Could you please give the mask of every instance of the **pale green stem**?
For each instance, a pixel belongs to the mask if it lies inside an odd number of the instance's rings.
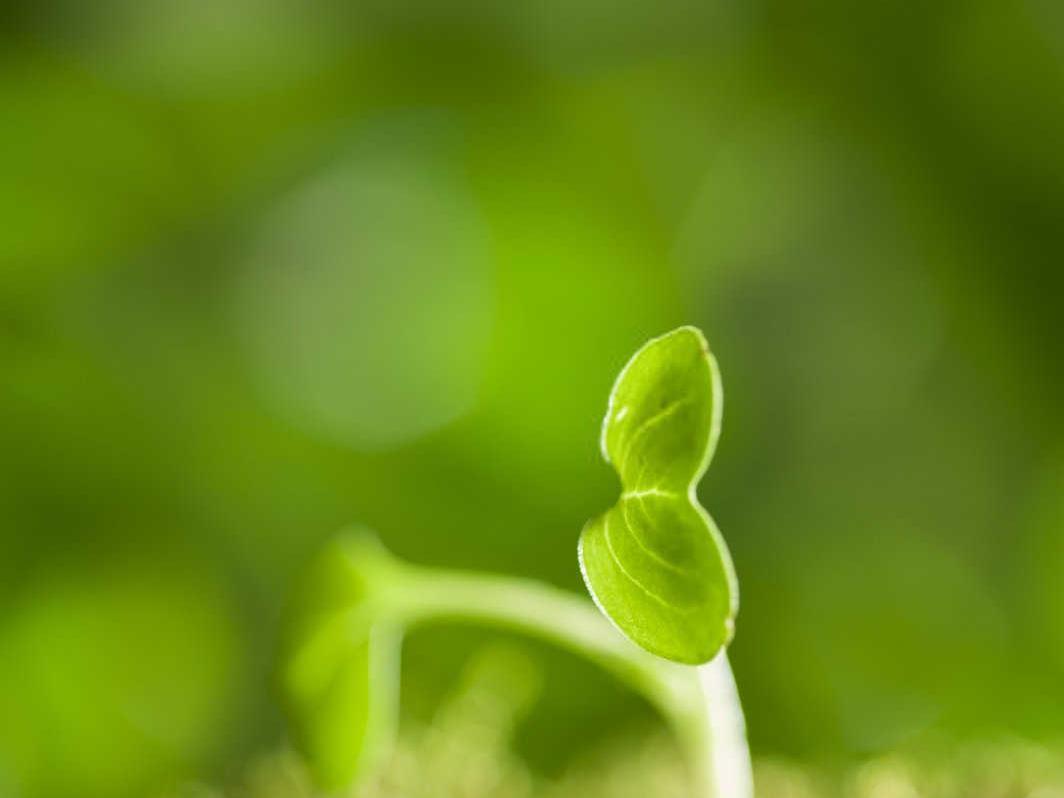
[[[698,668],[672,663],[645,652],[622,636],[589,601],[571,593],[528,580],[459,572],[447,572],[409,567],[389,591],[388,603],[411,622],[434,620],[470,621],[507,628],[535,636],[591,659],[636,690],[660,711],[679,739],[692,774],[696,798],[752,798],[753,791],[742,710],[728,661],[723,651],[712,662]]]

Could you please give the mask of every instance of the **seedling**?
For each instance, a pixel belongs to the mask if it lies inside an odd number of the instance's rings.
[[[399,652],[405,631],[424,622],[454,620],[495,626],[533,635],[592,659],[647,698],[673,729],[690,767],[694,796],[701,798],[750,798],[752,787],[742,711],[724,648],[731,639],[737,607],[737,584],[725,543],[694,492],[712,457],[720,427],[722,396],[718,368],[700,331],[685,326],[645,344],[621,371],[611,393],[601,436],[602,453],[619,474],[623,491],[616,505],[584,526],[579,545],[580,571],[601,614],[584,598],[529,580],[428,568],[398,561],[365,532],[343,535],[319,555],[295,609],[282,666],[282,684],[293,738],[322,791],[344,790],[374,771],[395,737],[398,713]]]

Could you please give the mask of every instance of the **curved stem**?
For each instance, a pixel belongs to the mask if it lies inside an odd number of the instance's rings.
[[[661,712],[676,734],[687,758],[698,798],[752,798],[753,790],[742,710],[728,660],[723,650],[713,661],[698,668],[668,662],[642,650],[622,636],[591,603],[571,593],[536,582],[514,578],[410,567],[389,593],[388,603],[411,622],[434,620],[472,621],[513,629],[542,639],[591,659],[639,692]]]

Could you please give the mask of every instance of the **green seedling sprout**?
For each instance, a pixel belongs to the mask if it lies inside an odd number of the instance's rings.
[[[694,493],[708,465],[720,430],[722,393],[717,366],[701,333],[694,327],[683,327],[645,344],[622,370],[612,390],[602,431],[602,452],[621,477],[622,493],[615,506],[586,525],[579,544],[580,568],[594,602],[531,580],[430,568],[401,562],[363,531],[344,534],[323,551],[308,573],[287,635],[281,671],[282,688],[292,735],[320,790],[344,791],[375,770],[395,739],[398,715],[399,655],[404,632],[420,624],[447,620],[481,624],[525,633],[560,646],[596,662],[646,698],[670,726],[684,751],[696,798],[751,798],[753,792],[743,715],[725,650],[733,632],[738,593],[730,558],[719,532]]]

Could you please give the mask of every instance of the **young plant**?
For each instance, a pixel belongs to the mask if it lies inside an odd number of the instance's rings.
[[[716,526],[696,499],[696,486],[708,466],[720,431],[722,395],[718,369],[701,332],[686,326],[646,343],[621,371],[611,393],[601,435],[602,452],[619,474],[623,492],[614,507],[586,524],[579,542],[579,562],[584,579],[598,609],[573,594],[529,580],[435,569],[399,562],[366,533],[345,534],[328,547],[309,571],[286,643],[281,676],[292,736],[321,790],[344,790],[372,772],[391,745],[397,728],[399,656],[404,631],[424,622],[451,620],[492,625],[533,635],[590,658],[646,697],[673,729],[691,769],[692,794],[701,798],[750,798],[752,787],[742,711],[724,648],[732,637],[739,593],[729,555]]]

